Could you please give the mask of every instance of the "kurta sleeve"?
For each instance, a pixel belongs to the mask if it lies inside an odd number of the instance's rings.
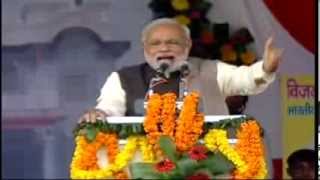
[[[264,72],[263,67],[263,61],[260,61],[250,66],[239,66],[239,67],[232,65],[227,64],[223,62],[218,62],[217,67],[217,79],[220,90],[223,94],[227,96],[234,95],[251,95],[258,94],[262,92],[274,81],[275,77],[275,73],[269,73]]]
[[[111,116],[124,116],[126,109],[126,103],[125,92],[122,87],[121,84],[119,76],[120,75],[116,72],[112,72],[110,76],[107,79],[100,92],[100,96],[97,98],[97,102],[96,109],[98,109],[102,110]]]

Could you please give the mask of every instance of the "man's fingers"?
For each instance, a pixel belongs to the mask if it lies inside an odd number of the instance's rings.
[[[89,112],[84,115],[85,122],[89,122],[90,120],[90,116]]]
[[[283,48],[279,48],[277,49],[275,55],[276,53],[276,57],[281,59],[282,53],[283,55],[284,49]]]
[[[281,60],[281,57],[283,53],[284,50],[283,49],[275,48],[272,50],[271,56],[272,54],[271,58],[272,62],[277,62],[278,64]]]
[[[101,120],[105,120],[106,116],[107,116],[106,113],[100,110],[95,111],[97,112],[97,118],[99,118]]]
[[[265,50],[267,50],[271,48],[273,43],[273,36],[270,36],[267,40],[265,46]]]
[[[79,118],[78,123],[86,122],[89,123],[94,123],[98,120],[105,120],[107,116],[107,115],[104,111],[95,109],[91,109],[86,112]]]
[[[96,121],[96,116],[97,118],[96,113],[95,111],[90,111],[90,121],[91,123],[95,123]]]
[[[79,124],[83,122],[84,120],[83,116],[82,118],[81,116],[78,120],[78,122]]]
[[[87,122],[89,117],[88,118],[88,114],[86,113],[80,117],[78,121],[78,123],[80,123]]]

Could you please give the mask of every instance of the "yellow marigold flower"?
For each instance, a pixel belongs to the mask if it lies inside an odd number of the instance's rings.
[[[180,15],[173,17],[177,20],[176,21],[183,25],[188,25],[192,22],[191,21],[189,18],[184,15]]]
[[[241,170],[241,172],[245,171],[247,169],[246,165],[242,159],[241,161],[241,159],[237,152],[229,145],[227,137],[227,134],[225,130],[215,129],[211,129],[205,136],[204,141],[205,139],[205,144],[208,148],[211,151],[215,150],[212,148],[216,148],[219,149],[222,154],[223,154],[235,164],[238,170]]]
[[[155,160],[154,151],[153,153],[152,147],[149,143],[148,145],[147,138],[145,137],[140,137],[139,142],[140,148],[142,152],[143,160],[145,162],[154,162]]]
[[[121,170],[126,167],[131,159],[133,159],[133,157],[137,147],[137,137],[133,136],[131,136],[127,139],[127,143],[122,151],[117,155],[114,163],[111,168],[113,170],[111,171],[117,172]]]
[[[190,8],[189,2],[186,0],[171,0],[171,4],[175,10],[181,11],[186,10]]]

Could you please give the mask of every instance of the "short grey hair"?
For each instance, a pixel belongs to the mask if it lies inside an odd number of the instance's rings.
[[[184,25],[181,24],[174,19],[170,18],[161,18],[154,20],[146,26],[144,28],[141,35],[141,40],[143,44],[146,41],[147,35],[151,32],[149,31],[155,27],[162,25],[176,25],[182,29],[186,38],[189,39],[191,39],[190,31],[188,27]]]

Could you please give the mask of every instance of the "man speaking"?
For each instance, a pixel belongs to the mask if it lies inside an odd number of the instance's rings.
[[[97,100],[97,104],[95,108],[89,110],[80,117],[80,121],[94,122],[98,119],[104,119],[108,116],[130,116],[143,115],[143,103],[149,91],[162,94],[168,92],[173,92],[179,95],[182,89],[181,85],[182,79],[187,89],[198,91],[202,99],[203,112],[207,115],[228,115],[228,110],[225,101],[226,96],[239,95],[251,95],[263,92],[275,78],[275,72],[281,60],[282,49],[274,48],[271,37],[266,42],[262,60],[250,66],[242,66],[238,67],[218,61],[206,60],[189,57],[189,53],[192,45],[189,29],[175,21],[174,19],[162,18],[153,21],[144,28],[141,39],[146,63],[124,68],[110,74],[102,88],[101,93]]]

